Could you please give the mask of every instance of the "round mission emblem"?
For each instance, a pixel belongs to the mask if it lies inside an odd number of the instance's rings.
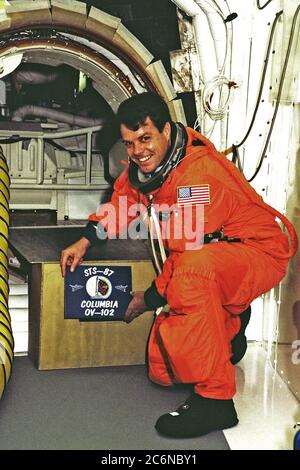
[[[95,298],[102,299],[106,299],[111,295],[112,289],[112,285],[110,281],[106,277],[96,275],[98,276],[93,276],[89,278],[86,284],[86,290],[90,297]]]

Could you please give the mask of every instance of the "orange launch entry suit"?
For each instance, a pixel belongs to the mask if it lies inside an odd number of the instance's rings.
[[[287,219],[265,203],[235,166],[222,154],[218,152],[210,141],[192,129],[187,128],[188,138],[185,156],[176,168],[171,171],[163,185],[152,193],[152,204],[167,204],[172,207],[167,224],[172,228],[176,222],[176,209],[181,203],[179,188],[205,188],[203,216],[204,234],[223,230],[225,236],[241,238],[241,242],[231,243],[224,241],[207,244],[198,243],[198,249],[188,249],[183,235],[180,239],[172,237],[173,230],[163,241],[169,254],[161,273],[155,280],[156,289],[160,295],[166,298],[170,308],[169,313],[163,312],[156,317],[151,333],[148,347],[149,378],[159,384],[167,386],[177,382],[193,383],[195,392],[205,397],[220,399],[231,399],[235,393],[235,370],[230,361],[231,353],[230,342],[239,330],[240,324],[239,316],[253,300],[273,287],[284,277],[289,259],[293,256],[297,248],[297,238],[294,228]],[[132,186],[128,178],[127,168],[116,181],[111,202],[116,209],[117,217],[117,228],[112,227],[107,216],[107,204],[103,204],[99,212],[90,216],[89,221],[101,221],[108,233],[109,238],[125,230],[130,222],[137,216],[134,212],[124,218],[124,211],[119,210],[120,196],[128,196],[128,206],[139,203],[147,208],[149,199]],[[288,230],[290,238],[290,246],[286,235],[275,220],[275,216],[281,218]],[[196,217],[197,196],[191,202],[192,217]],[[165,222],[160,222],[163,232]],[[202,146],[196,145],[200,139]]]

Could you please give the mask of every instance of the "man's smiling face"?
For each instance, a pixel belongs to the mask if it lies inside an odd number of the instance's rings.
[[[170,145],[171,127],[169,122],[166,123],[161,133],[150,118],[151,117],[147,117],[143,124],[135,131],[128,128],[123,124],[121,124],[120,130],[123,142],[125,144],[129,158],[138,165],[142,172],[147,173],[151,173],[160,165],[164,158]]]

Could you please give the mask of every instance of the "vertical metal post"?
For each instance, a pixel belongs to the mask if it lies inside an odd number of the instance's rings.
[[[37,184],[42,184],[44,180],[44,142],[43,137],[38,137],[37,140]]]
[[[87,134],[87,143],[86,162],[86,166],[85,181],[86,185],[90,185],[91,183],[91,169],[92,149],[92,133],[90,130]]]

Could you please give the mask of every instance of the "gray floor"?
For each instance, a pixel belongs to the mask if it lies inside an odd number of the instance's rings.
[[[147,379],[146,367],[140,366],[58,370],[54,371],[37,371],[27,357],[16,357],[14,364],[13,373],[5,394],[0,403],[0,450],[33,449],[62,449],[66,450],[75,449],[115,450],[119,449],[142,450],[154,449],[175,450],[217,450],[230,449],[222,432],[215,432],[201,438],[189,439],[168,439],[159,436],[153,426],[157,418],[163,413],[174,410],[191,393],[186,386],[167,388],[156,386]]]

